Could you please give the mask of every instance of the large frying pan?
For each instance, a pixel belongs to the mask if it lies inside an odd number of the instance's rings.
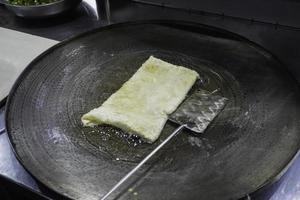
[[[223,30],[192,23],[161,21],[118,24],[95,30],[61,43],[46,51],[32,62],[17,80],[9,96],[6,109],[6,127],[17,156],[26,169],[40,181],[59,193],[75,199],[96,199],[106,192],[148,152],[162,141],[158,140],[154,145],[144,144],[135,147],[124,139],[122,131],[106,126],[94,128],[82,127],[80,117],[89,110],[98,106],[124,83],[151,54],[172,63],[189,67],[199,72],[205,81],[197,83],[195,87],[200,87],[208,90],[221,89],[222,94],[229,99],[229,103],[221,114],[217,117],[204,134],[198,136],[192,135],[187,131],[179,136],[163,150],[134,177],[129,185],[136,193],[124,188],[118,192],[118,199],[236,199],[256,190],[280,175],[298,151],[300,140],[300,100],[298,84],[285,70],[281,63],[265,50],[241,37]],[[160,139],[165,138],[176,126],[171,123],[167,123]]]

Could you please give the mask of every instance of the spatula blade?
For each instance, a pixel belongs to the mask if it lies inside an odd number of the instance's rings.
[[[197,133],[203,133],[212,120],[220,113],[225,106],[228,99],[219,95],[214,92],[210,92],[203,90],[197,90],[190,96],[178,107],[176,111],[169,116],[169,120],[181,125],[186,125],[186,129],[187,128]]]

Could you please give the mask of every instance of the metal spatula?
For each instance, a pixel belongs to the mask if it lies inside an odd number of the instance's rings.
[[[158,151],[175,136],[184,128],[191,130],[196,133],[203,133],[212,120],[219,114],[224,107],[228,99],[216,94],[216,91],[210,92],[203,90],[198,90],[189,97],[178,107],[176,111],[169,116],[169,120],[176,123],[180,125],[176,130],[172,133],[159,145],[150,153],[134,168],[126,175],[107,193],[100,200],[104,200],[121,185],[129,178],[146,162]]]

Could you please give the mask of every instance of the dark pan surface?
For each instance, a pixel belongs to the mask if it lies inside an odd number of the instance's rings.
[[[130,192],[125,188],[118,193],[119,199],[235,199],[254,191],[278,176],[298,151],[300,139],[300,102],[298,85],[276,59],[256,45],[228,32],[210,27],[182,22],[163,22],[158,21],[115,25],[87,33],[58,45],[45,52],[29,65],[18,80],[10,94],[7,105],[6,120],[7,129],[16,153],[23,164],[36,178],[49,187],[69,197],[77,199],[95,199],[106,192],[148,152],[161,142],[161,139],[152,145],[144,144],[135,146],[123,139],[122,131],[109,127],[86,128],[81,125],[80,117],[91,109],[97,107],[123,84],[151,54],[172,63],[185,66],[198,71],[205,81],[196,83],[195,88],[203,88],[207,90],[221,89],[221,94],[229,99],[227,106],[203,134],[197,137],[186,132],[180,135],[136,175],[131,181],[135,183],[130,185],[136,193]],[[166,137],[176,126],[168,121],[160,139]]]

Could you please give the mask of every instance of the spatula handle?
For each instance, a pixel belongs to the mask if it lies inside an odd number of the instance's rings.
[[[157,152],[166,144],[175,136],[186,126],[184,125],[182,125],[179,127],[171,134],[160,144],[149,154],[134,168],[119,181],[112,189],[101,198],[101,200],[104,200],[112,193],[118,188],[128,179],[145,163]]]

